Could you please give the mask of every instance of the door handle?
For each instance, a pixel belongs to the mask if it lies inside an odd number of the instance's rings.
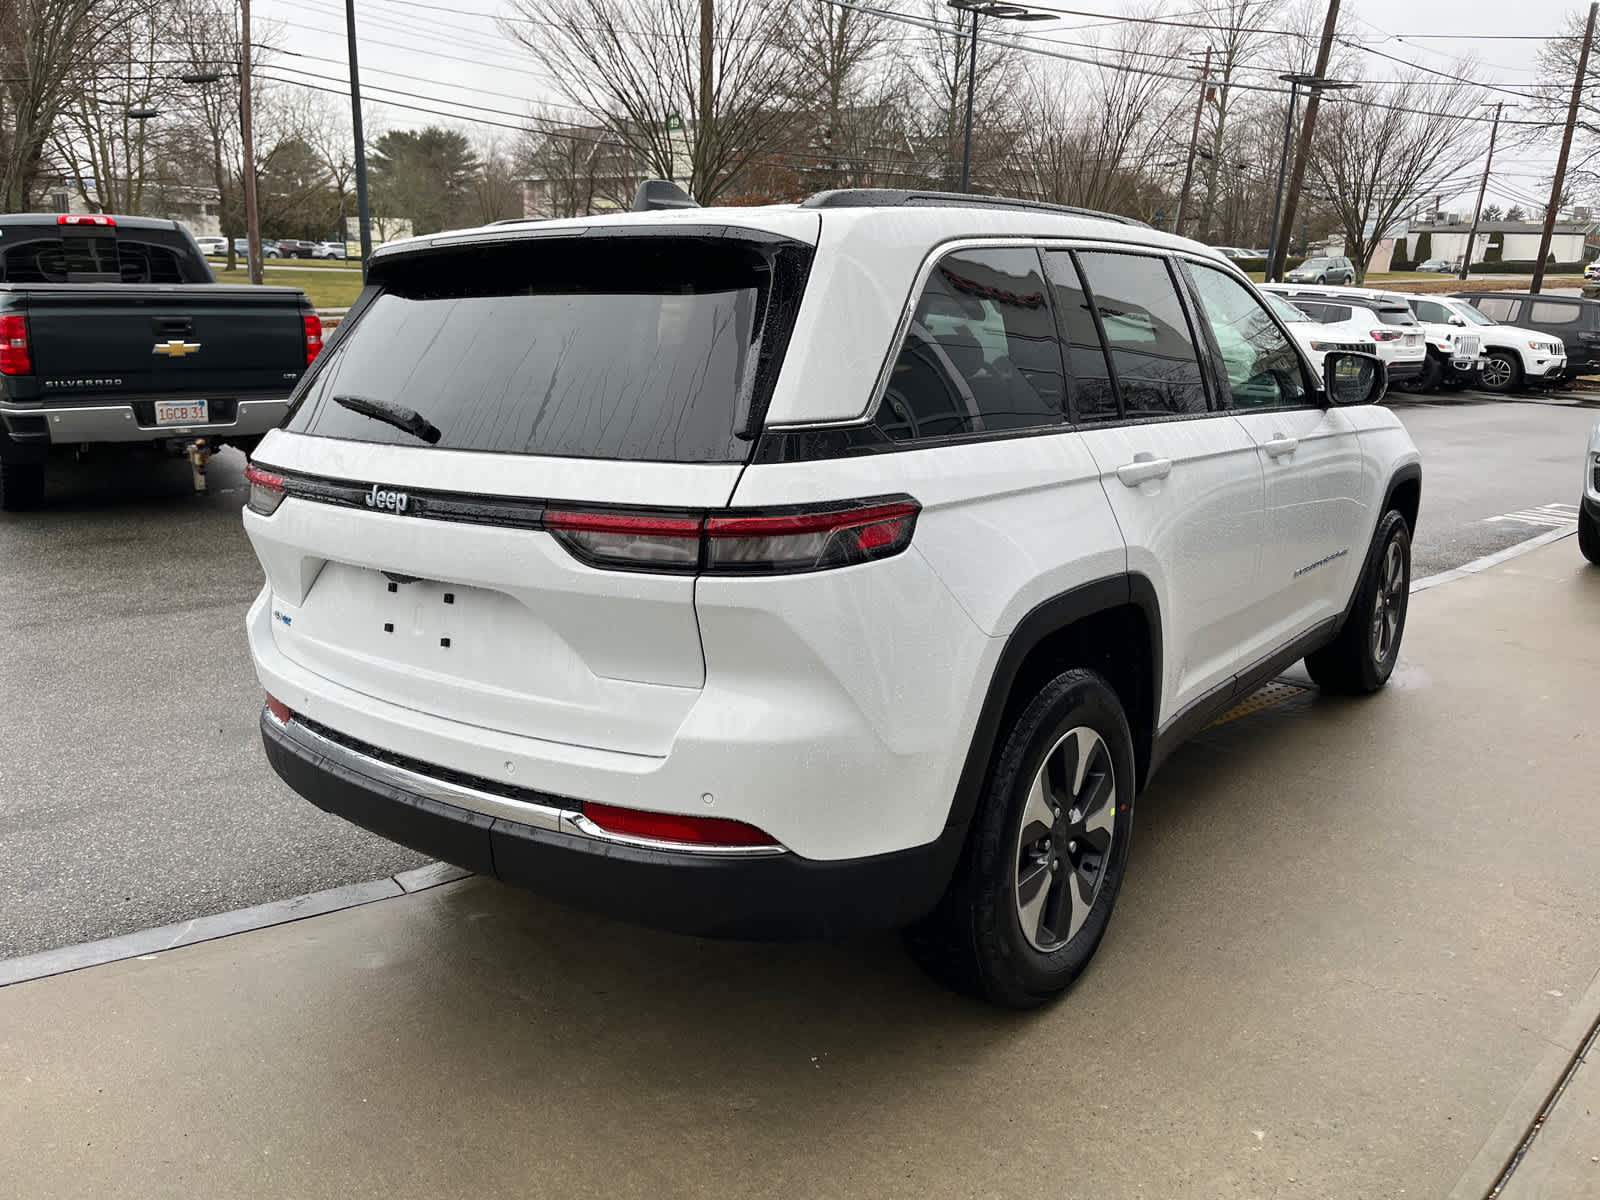
[[[1147,481],[1165,478],[1170,474],[1173,464],[1170,458],[1157,459],[1145,451],[1135,455],[1134,462],[1117,467],[1117,475],[1124,484],[1130,487],[1136,487]]]
[[[1297,449],[1299,442],[1297,438],[1280,436],[1263,443],[1262,447],[1270,457],[1277,458],[1291,454]]]

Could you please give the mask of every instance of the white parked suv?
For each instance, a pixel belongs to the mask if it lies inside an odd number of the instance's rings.
[[[317,805],[430,854],[592,909],[701,934],[802,937],[903,926],[916,956],[939,977],[1005,1005],[1034,1006],[1066,988],[1098,946],[1126,870],[1136,797],[1171,748],[1301,656],[1324,687],[1366,693],[1388,680],[1403,634],[1421,465],[1399,420],[1376,404],[1384,370],[1372,356],[1331,354],[1319,376],[1241,273],[1211,249],[1118,218],[1021,202],[877,191],[823,193],[795,206],[649,209],[650,184],[637,212],[425,236],[376,252],[365,290],[252,463],[245,525],[267,579],[247,618],[268,757],[283,778]]]
[[[1391,385],[1406,384],[1421,377],[1426,367],[1428,352],[1424,331],[1407,305],[1397,297],[1359,288],[1280,283],[1263,285],[1266,291],[1285,297],[1314,319],[1325,323],[1343,325],[1352,321],[1364,323],[1377,353],[1385,363]]]
[[[1591,429],[1584,465],[1584,486],[1579,508],[1578,533],[1581,552],[1591,563],[1600,564],[1600,422]]]

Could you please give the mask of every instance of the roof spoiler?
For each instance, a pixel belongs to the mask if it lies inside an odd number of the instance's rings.
[[[670,180],[652,179],[640,183],[632,207],[632,211],[641,212],[658,210],[696,208],[700,207],[683,188]]]

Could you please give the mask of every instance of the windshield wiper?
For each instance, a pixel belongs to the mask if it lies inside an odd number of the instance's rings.
[[[350,395],[334,395],[333,402],[349,410],[393,426],[430,444],[438,444],[442,435],[439,429],[415,410],[392,402]]]

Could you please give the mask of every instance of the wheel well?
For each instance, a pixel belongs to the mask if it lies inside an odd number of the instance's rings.
[[[1142,607],[1129,603],[1090,614],[1045,636],[1028,654],[1019,667],[1008,697],[990,759],[1000,752],[1003,732],[1043,685],[1062,671],[1081,666],[1101,673],[1116,692],[1127,716],[1133,739],[1138,784],[1141,788],[1149,770],[1155,720],[1155,658],[1148,619]]]
[[[1386,510],[1391,509],[1398,511],[1407,523],[1408,532],[1415,534],[1420,505],[1420,479],[1405,479],[1397,484],[1390,493],[1387,501]]]

